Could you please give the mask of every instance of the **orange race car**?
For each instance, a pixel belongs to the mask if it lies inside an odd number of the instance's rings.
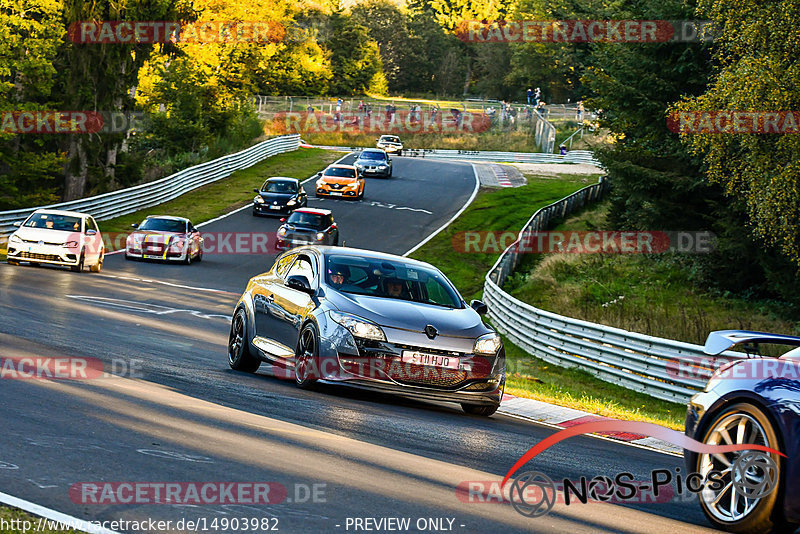
[[[338,197],[344,197],[356,199],[362,199],[364,195],[365,183],[365,179],[354,165],[333,164],[327,167],[323,172],[319,173],[316,185],[315,193],[317,197],[325,196]]]

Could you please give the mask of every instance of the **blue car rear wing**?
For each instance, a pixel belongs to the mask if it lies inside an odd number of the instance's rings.
[[[714,331],[709,334],[704,347],[704,352],[711,355],[717,355],[735,346],[743,344],[768,343],[795,346],[800,346],[800,337],[769,333],[738,330],[723,330],[721,331]]]

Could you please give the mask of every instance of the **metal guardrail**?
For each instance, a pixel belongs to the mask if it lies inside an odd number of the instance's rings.
[[[601,196],[606,188],[606,182],[602,177],[599,183],[585,188],[557,202],[540,209],[529,219],[515,242],[503,252],[485,278],[484,299],[488,306],[493,325],[513,342],[530,354],[555,365],[580,368],[603,380],[664,400],[685,403],[691,395],[703,389],[713,370],[714,361],[725,361],[746,357],[741,353],[728,351],[717,357],[706,356],[702,346],[627,331],[563,316],[536,308],[513,297],[502,290],[501,286],[518,265],[521,257],[517,244],[531,239],[533,233],[545,231],[552,220],[562,218]]]
[[[12,223],[25,220],[35,209],[46,208],[79,211],[88,213],[98,220],[113,218],[172,200],[185,193],[226,177],[238,170],[247,168],[271,156],[281,153],[295,150],[299,147],[300,139],[296,134],[269,139],[237,153],[227,155],[214,160],[193,166],[156,181],[121,190],[83,199],[44,206],[0,212],[0,237],[11,234],[15,229]]]
[[[403,149],[403,156],[431,159],[448,159],[468,161],[506,162],[527,163],[579,163],[595,165],[599,167],[600,163],[594,158],[591,151],[581,150],[569,151],[565,156],[549,153],[525,153],[490,151],[474,151],[439,149]],[[359,151],[368,147],[308,145],[317,148],[340,151]]]

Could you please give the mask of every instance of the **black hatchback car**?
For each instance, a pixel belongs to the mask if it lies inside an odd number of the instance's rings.
[[[297,179],[286,177],[271,177],[264,182],[260,189],[253,189],[257,194],[253,201],[253,216],[274,214],[277,215],[291,213],[296,209],[307,205],[307,194]]]
[[[388,178],[392,178],[392,161],[388,154],[383,150],[377,149],[365,149],[360,154],[354,165],[364,176],[378,176]]]
[[[294,380],[299,387],[310,387],[316,382],[333,382],[370,390],[428,400],[460,403],[466,413],[488,417],[496,411],[502,399],[505,381],[505,355],[500,336],[480,319],[488,308],[478,300],[467,304],[449,280],[433,265],[400,256],[351,248],[310,246],[296,248],[279,256],[270,270],[251,279],[234,311],[228,346],[229,365],[236,370],[255,372],[263,361],[270,362],[276,376]]]
[[[295,210],[288,219],[282,219],[283,225],[277,230],[277,247],[280,251],[298,246],[311,244],[324,245],[339,245],[339,229],[330,210],[307,208]]]

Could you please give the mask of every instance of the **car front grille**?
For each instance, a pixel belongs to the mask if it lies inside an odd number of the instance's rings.
[[[22,252],[19,254],[19,258],[24,259],[34,260],[49,261],[61,261],[61,257],[57,255],[49,254],[45,254],[26,252]]]

